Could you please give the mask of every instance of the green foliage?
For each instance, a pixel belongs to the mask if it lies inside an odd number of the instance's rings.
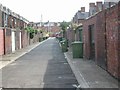
[[[34,33],[36,31],[31,27],[26,27],[25,30],[26,30],[30,33]]]
[[[66,30],[67,28],[70,24],[71,23],[67,22],[64,21],[60,23],[60,26],[62,30]]]
[[[30,33],[29,34],[30,39],[33,39],[34,35],[34,33],[37,31],[35,30],[31,27],[28,27],[24,29],[26,30]]]
[[[60,26],[63,31],[63,37],[65,37],[65,32],[67,29],[68,26],[69,28],[70,22],[66,22],[64,21],[60,23]]]

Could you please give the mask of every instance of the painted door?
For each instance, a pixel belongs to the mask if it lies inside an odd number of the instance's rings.
[[[21,33],[20,31],[19,36],[20,46],[20,50],[22,48],[21,43],[22,45],[21,38]]]
[[[3,34],[3,30],[1,28],[0,33],[0,55],[3,55],[4,53],[4,41]]]
[[[15,52],[15,33],[16,32],[12,31],[12,52]]]

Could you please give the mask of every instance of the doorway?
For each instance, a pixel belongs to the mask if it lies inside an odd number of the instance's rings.
[[[94,35],[94,23],[93,25],[89,25],[88,30],[89,28],[89,40],[90,44],[89,42],[90,46],[90,55],[89,59],[94,60],[95,60],[95,48]]]

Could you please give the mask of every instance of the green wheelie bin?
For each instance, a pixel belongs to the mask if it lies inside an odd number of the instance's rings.
[[[84,42],[76,41],[72,43],[72,46],[73,58],[83,58],[83,43]]]

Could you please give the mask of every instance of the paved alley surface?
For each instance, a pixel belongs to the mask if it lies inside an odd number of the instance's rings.
[[[12,63],[3,68],[0,72],[1,74],[2,72],[2,87],[7,88],[74,88],[74,85],[78,85],[78,83],[69,65],[66,60],[56,39],[54,38],[50,38],[45,42],[41,44],[37,47],[28,53],[24,55]]]

